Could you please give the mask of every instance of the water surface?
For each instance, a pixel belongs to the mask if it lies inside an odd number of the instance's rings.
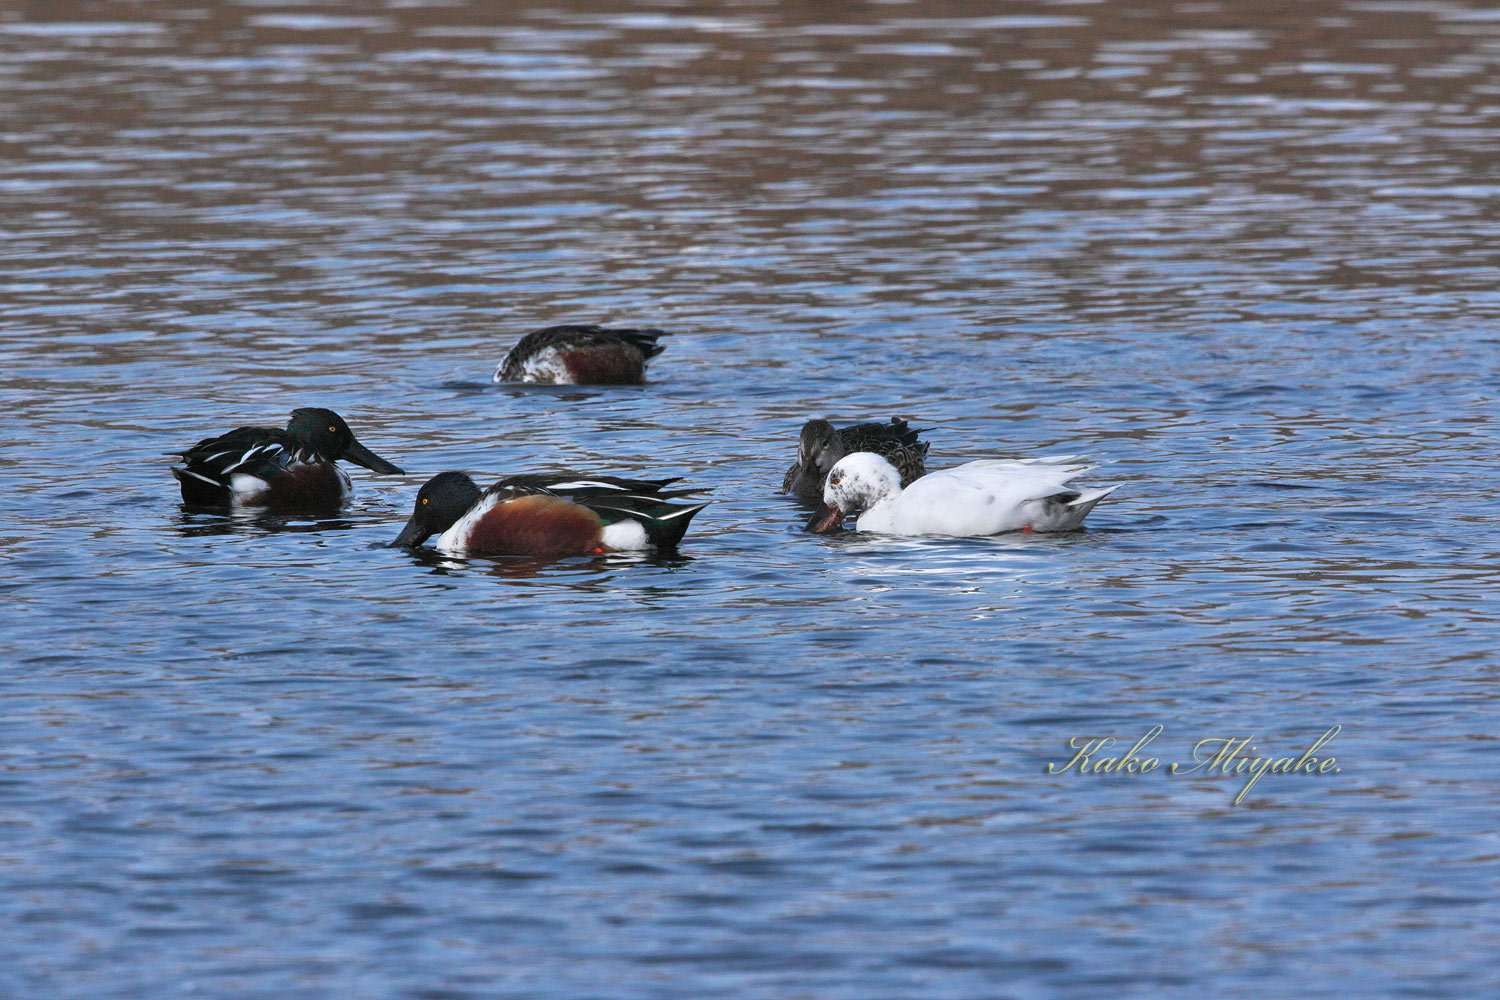
[[[1500,18],[1457,3],[608,4],[572,7],[263,1],[210,5],[125,1],[24,6],[0,14],[0,398],[9,431],[1,438],[0,993],[60,997],[685,997],[1486,996],[1497,983],[1494,712],[1496,324]],[[803,419],[904,416],[926,429],[936,467],[983,457],[1083,451],[1105,464],[1090,481],[1123,483],[1078,535],[953,541],[806,536],[799,506],[775,494]],[[675,558],[460,562],[387,549],[425,476],[452,467],[487,477],[559,466],[685,477],[713,499]],[[218,518],[182,510],[163,454],[242,423],[278,423],[295,405],[331,406],[408,477],[354,473],[358,497],[335,519]],[[487,384],[495,362],[526,329],[568,320],[649,323],[673,332],[642,389],[529,389]],[[1299,754],[1333,725],[1337,774],[1264,777],[1237,807],[1241,779],[1164,774],[1202,738],[1249,737],[1262,754]],[[1046,774],[1076,736],[1136,740],[1157,724],[1161,769],[1147,776]]]

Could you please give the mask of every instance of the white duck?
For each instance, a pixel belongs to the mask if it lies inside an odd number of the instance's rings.
[[[807,527],[820,533],[838,528],[846,514],[862,511],[856,522],[858,530],[897,535],[983,536],[1018,530],[1054,532],[1078,529],[1091,509],[1118,486],[1082,492],[1067,481],[1092,467],[1074,463],[1074,455],[1022,460],[984,460],[926,474],[902,490],[899,473],[885,458],[864,451],[845,456],[829,470],[823,498],[828,511],[817,514]]]

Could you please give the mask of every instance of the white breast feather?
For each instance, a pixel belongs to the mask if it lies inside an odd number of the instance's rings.
[[[548,347],[527,358],[522,367],[522,380],[528,382],[555,384],[573,384],[574,380],[567,367],[562,353],[556,347]]]
[[[476,523],[500,502],[500,496],[497,494],[484,497],[451,527],[440,535],[434,546],[440,552],[450,555],[463,555],[466,551],[466,539]]]

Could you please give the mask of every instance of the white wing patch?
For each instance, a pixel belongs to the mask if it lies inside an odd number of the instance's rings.
[[[623,487],[615,484],[585,480],[574,481],[550,484],[546,484],[546,489],[555,491],[562,490],[571,490],[591,488],[598,488],[623,491]]]
[[[669,513],[657,516],[655,520],[662,521],[668,521],[683,516],[690,516],[706,507],[708,503],[704,502],[694,506],[680,508]]]
[[[242,454],[237,461],[225,468],[221,474],[227,475],[245,464],[252,458],[264,450],[264,445],[257,445],[251,447]]]

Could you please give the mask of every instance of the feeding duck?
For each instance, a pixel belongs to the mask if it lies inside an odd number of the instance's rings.
[[[816,419],[807,421],[801,431],[797,461],[786,473],[782,491],[806,500],[821,499],[827,474],[838,461],[847,455],[858,452],[870,452],[884,457],[899,471],[902,486],[906,486],[924,474],[928,443],[918,440],[922,431],[910,429],[905,420],[893,418],[887,423],[866,422],[836,430],[828,420]]]
[[[204,439],[181,454],[181,465],[170,469],[180,485],[183,502],[192,505],[229,505],[309,508],[336,506],[352,493],[350,479],[336,463],[341,458],[382,474],[402,474],[403,470],[361,445],[340,415],[325,408],[299,408],[293,411],[286,428],[240,427],[214,438]]]
[[[496,369],[491,381],[591,385],[644,383],[646,362],[665,349],[656,342],[665,332],[656,329],[608,328],[596,325],[559,325],[541,329],[525,335],[511,350]]]
[[[418,492],[412,516],[391,546],[416,546],[437,533],[436,550],[448,555],[522,555],[552,557],[673,548],[681,541],[693,516],[707,503],[683,504],[670,502],[693,491],[665,489],[677,479],[641,479],[563,474],[530,474],[507,477],[483,492],[464,472],[448,471],[431,478]]]
[[[897,535],[985,536],[1014,530],[1053,532],[1077,529],[1094,506],[1118,486],[1083,491],[1067,481],[1092,469],[1065,456],[1027,460],[984,460],[930,473],[903,490],[898,470],[886,459],[873,453],[855,453],[840,460],[829,473],[823,496],[824,508],[807,524],[810,531],[827,532],[839,526],[847,513],[861,512],[856,523],[858,530]]]

